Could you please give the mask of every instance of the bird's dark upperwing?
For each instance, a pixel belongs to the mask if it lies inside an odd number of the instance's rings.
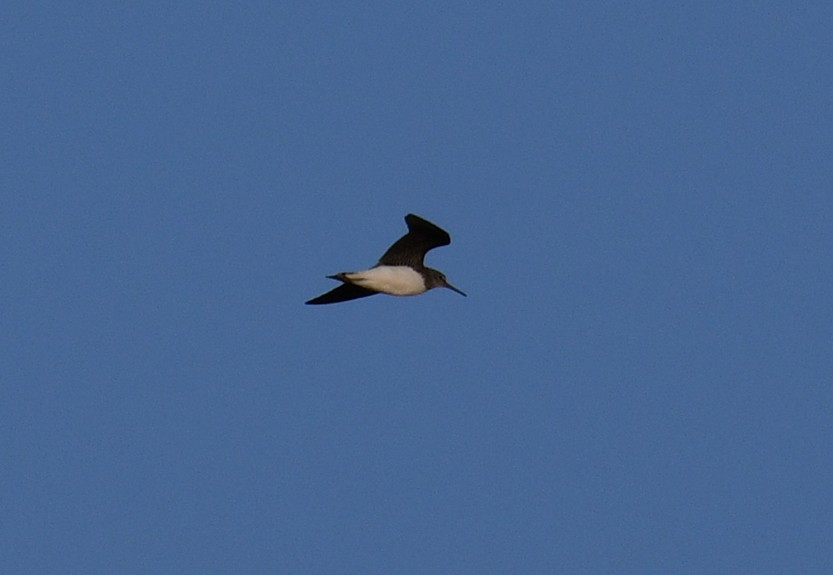
[[[394,243],[383,255],[379,260],[379,264],[386,265],[406,265],[414,267],[422,267],[424,257],[427,251],[437,247],[449,245],[451,241],[448,233],[437,226],[413,214],[408,214],[405,218],[409,232]]]
[[[314,305],[336,303],[365,297],[377,294],[378,292],[364,288],[360,286],[348,283],[345,283],[332,290],[305,303],[309,305]]]

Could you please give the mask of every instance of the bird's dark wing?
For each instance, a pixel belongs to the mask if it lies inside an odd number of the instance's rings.
[[[424,257],[427,251],[437,247],[449,245],[451,241],[448,233],[437,226],[413,214],[408,214],[405,218],[409,232],[394,243],[383,255],[379,260],[379,264],[386,265],[408,265],[414,267],[422,267]]]
[[[311,305],[315,305],[335,303],[361,298],[377,294],[378,292],[371,290],[353,284],[345,283],[322,295],[310,300],[304,303]]]

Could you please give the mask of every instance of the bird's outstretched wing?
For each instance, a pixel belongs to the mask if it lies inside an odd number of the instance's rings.
[[[310,305],[314,305],[336,303],[365,297],[377,294],[378,292],[364,288],[360,286],[348,283],[345,283],[322,295],[310,300],[304,303]]]
[[[427,251],[437,247],[449,245],[451,241],[448,233],[434,224],[413,214],[408,214],[405,218],[409,232],[394,243],[380,258],[379,264],[384,265],[400,266],[405,265],[415,267],[422,267],[424,257]]]

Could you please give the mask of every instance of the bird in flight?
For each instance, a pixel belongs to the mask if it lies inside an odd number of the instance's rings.
[[[425,266],[423,262],[426,253],[434,248],[449,245],[451,240],[448,233],[434,224],[414,214],[409,214],[404,218],[409,231],[392,245],[382,256],[377,264],[370,269],[353,272],[344,272],[326,277],[343,282],[340,286],[305,303],[315,305],[335,303],[361,298],[381,293],[399,296],[419,295],[433,288],[444,287],[466,296],[464,292],[448,283],[445,275],[437,270]]]

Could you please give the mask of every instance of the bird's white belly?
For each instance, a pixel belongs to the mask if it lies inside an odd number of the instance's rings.
[[[399,296],[417,295],[426,291],[425,283],[421,274],[407,266],[378,266],[367,270],[343,274],[352,283],[376,291]]]

